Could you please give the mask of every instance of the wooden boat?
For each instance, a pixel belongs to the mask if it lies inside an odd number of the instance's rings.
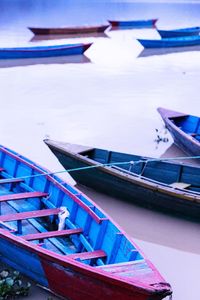
[[[200,27],[188,27],[190,28],[185,28],[169,30],[161,30],[157,29],[158,32],[162,38],[176,37],[191,36],[199,35],[200,31]]]
[[[125,27],[140,28],[151,27],[155,27],[156,23],[159,20],[157,19],[151,19],[147,20],[108,20],[108,21],[112,26],[113,27],[120,27],[118,28]]]
[[[28,159],[7,148],[0,146],[1,175],[0,182],[1,187],[0,194],[1,213],[0,218],[0,253],[1,261],[20,271],[51,291],[70,300],[100,299],[133,300],[159,300],[172,293],[170,285],[166,282],[149,260],[145,257],[132,240],[90,199],[78,190]]]
[[[198,156],[200,155],[200,117],[195,116],[162,108],[158,108],[158,112],[159,112],[167,128],[173,137],[175,144],[180,147],[183,151],[191,155]]]
[[[143,47],[146,48],[159,48],[178,47],[183,47],[200,45],[200,36],[184,36],[186,37],[168,38],[156,39],[150,40],[152,39],[138,39],[138,40]]]
[[[17,47],[13,48],[0,48],[0,59],[11,59],[32,58],[49,57],[53,57],[71,55],[77,55],[82,54],[93,44],[91,43],[86,44],[80,43],[76,44],[66,44],[64,45],[46,46]]]
[[[27,28],[34,33],[35,35],[39,35],[58,34],[78,34],[89,33],[93,33],[104,32],[110,25],[108,24],[106,25],[87,26],[63,27],[53,28],[30,27]]]
[[[44,141],[55,155],[66,170],[72,170],[70,173],[77,182],[113,196],[148,208],[161,210],[167,212],[178,214],[182,217],[192,218],[200,220],[200,167],[196,167],[189,165],[184,165],[180,163],[170,162],[165,159],[154,159],[146,157],[94,148],[85,147],[46,139]]]

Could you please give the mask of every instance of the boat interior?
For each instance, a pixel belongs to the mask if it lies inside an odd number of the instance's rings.
[[[6,148],[1,148],[0,153],[1,168],[0,169],[0,228],[10,232],[16,238],[20,237],[25,241],[32,244],[52,251],[62,255],[63,259],[67,257],[91,266],[100,267],[104,268],[108,271],[112,271],[108,266],[115,268],[115,264],[120,263],[125,268],[139,262],[146,265],[145,261],[143,257],[134,245],[106,215],[88,198],[73,187],[64,182],[58,177],[48,174],[47,171],[14,152]],[[13,245],[8,243],[6,248],[2,246],[3,256],[8,264],[16,268],[16,259],[11,260],[7,254],[9,247],[11,252]],[[21,250],[16,247],[17,248],[13,250],[16,258]],[[0,247],[7,242],[1,238]],[[125,271],[124,276],[128,276]]]
[[[170,186],[174,188],[187,190],[194,193],[200,193],[200,184],[199,180],[200,172],[200,167],[194,167],[189,165],[185,165],[181,163],[170,162],[166,159],[152,159],[147,157],[143,157],[135,155],[122,153],[111,151],[94,148],[86,151],[81,152],[80,154],[101,164],[105,164],[107,167],[120,172],[142,178],[144,179],[158,184]]]
[[[200,118],[195,116],[185,115],[187,116],[183,116],[174,118],[170,118],[171,121],[178,127],[183,131],[191,136],[195,139],[199,141],[200,141]]]

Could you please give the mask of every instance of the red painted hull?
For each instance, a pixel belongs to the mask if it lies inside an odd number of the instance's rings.
[[[36,35],[56,34],[77,34],[90,33],[99,32],[103,32],[110,26],[108,25],[101,25],[99,26],[91,26],[69,27],[51,28],[37,28],[29,27],[30,30]]]
[[[49,285],[50,289],[55,293],[63,296],[70,300],[83,300],[87,299],[94,300],[100,300],[98,299],[109,300],[111,299],[116,300],[158,300],[163,299],[163,294],[162,296],[154,294],[146,293],[143,291],[135,288],[129,289],[123,286],[123,284],[119,282],[119,284],[101,281],[96,278],[91,276],[91,274],[86,274],[80,273],[69,268],[65,269],[59,266],[52,265],[52,263],[48,263],[43,260],[42,263]]]

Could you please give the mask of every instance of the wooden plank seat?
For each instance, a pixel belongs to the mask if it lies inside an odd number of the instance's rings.
[[[191,186],[192,185],[187,183],[181,182],[175,182],[171,184],[170,185],[170,186],[176,188],[185,189]]]
[[[84,231],[83,230],[82,228],[74,228],[76,229],[71,229],[56,231],[44,232],[32,234],[29,234],[22,236],[24,239],[29,241],[34,240],[41,240],[54,237],[59,237],[68,236],[76,234],[80,234]]]
[[[5,179],[0,179],[0,185],[3,184],[17,183],[24,182],[24,179],[18,178],[9,178]]]
[[[37,198],[44,197],[48,196],[48,193],[40,192],[25,192],[23,193],[9,194],[0,196],[0,202],[2,202],[14,200],[18,200],[32,198]]]
[[[0,216],[0,221],[5,222],[14,221],[18,221],[32,218],[43,217],[54,215],[58,215],[59,211],[60,213],[60,208],[56,208],[54,209],[47,209],[31,211],[18,213],[3,215]]]
[[[102,250],[95,250],[93,251],[85,252],[69,254],[67,257],[75,259],[84,260],[99,258],[103,258],[107,256],[105,252]]]

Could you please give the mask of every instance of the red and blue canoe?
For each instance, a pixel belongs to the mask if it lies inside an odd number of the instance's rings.
[[[171,287],[128,235],[94,202],[84,194],[74,187],[30,160],[7,148],[0,146],[0,159],[1,163],[0,174],[0,202],[1,206],[0,225],[0,251],[1,261],[18,270],[54,293],[70,300],[101,299],[108,300],[112,299],[119,300],[161,300],[172,293]]]
[[[157,19],[149,19],[147,20],[108,20],[112,27],[117,27],[122,28],[120,27],[138,28],[155,27],[156,23],[159,20]]]
[[[79,55],[84,53],[92,44],[92,43],[85,44],[81,43],[76,43],[78,44],[67,44],[48,46],[50,45],[40,46],[23,47],[7,48],[0,48],[0,59],[12,59],[31,58],[52,57],[64,56],[71,55]]]
[[[185,152],[189,154],[189,155],[200,156],[200,117],[187,114],[180,112],[178,112],[164,108],[159,107],[158,110],[167,128],[171,134],[174,140],[175,144]]]
[[[28,27],[28,29],[34,33],[36,35],[40,35],[59,34],[80,34],[104,32],[110,25],[108,24],[104,24],[106,25],[96,25],[80,26],[56,27],[58,28],[50,27]]]
[[[139,43],[145,48],[161,48],[180,47],[184,47],[200,45],[200,36],[186,36],[184,37],[167,38],[157,39],[138,39]]]
[[[162,38],[179,37],[188,36],[192,36],[199,35],[200,31],[200,27],[189,27],[187,28],[174,29],[168,30],[161,30],[157,29],[158,32]]]

